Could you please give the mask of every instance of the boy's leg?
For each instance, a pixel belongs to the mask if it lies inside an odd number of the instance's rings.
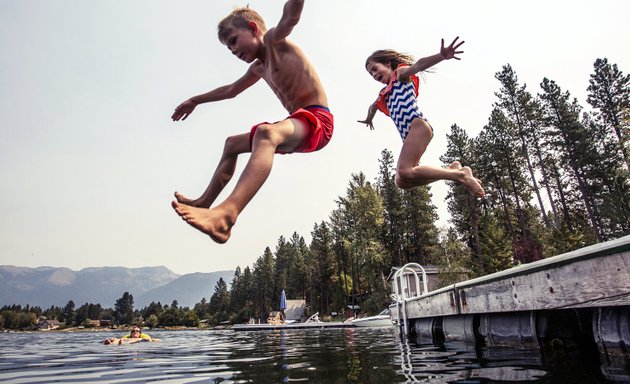
[[[432,137],[432,132],[430,127],[427,122],[421,119],[416,119],[412,124],[410,131],[403,145],[397,166],[396,179],[396,183],[400,188],[407,189],[431,183],[437,180],[450,180],[460,182],[475,196],[482,197],[484,194],[480,181],[472,176],[472,172],[469,167],[463,167],[456,161],[447,168],[425,165],[418,165],[421,157],[424,153]]]
[[[207,234],[215,241],[219,243],[225,243],[230,237],[231,229],[240,213],[262,186],[270,173],[276,151],[291,152],[301,144],[308,134],[307,128],[304,122],[298,119],[289,119],[273,124],[263,124],[258,127],[253,138],[251,156],[233,191],[224,202],[209,210],[186,205],[173,201],[172,205],[178,214],[188,223],[199,230]]]
[[[228,137],[226,140],[221,158],[208,186],[202,195],[196,199],[190,199],[178,192],[175,192],[175,197],[179,203],[202,208],[209,208],[214,201],[230,180],[234,173],[237,161],[238,155],[250,152],[249,139],[249,133]]]

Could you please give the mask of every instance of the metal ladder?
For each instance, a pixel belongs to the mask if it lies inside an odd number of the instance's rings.
[[[409,325],[407,320],[406,303],[411,299],[428,293],[428,286],[425,269],[419,263],[407,263],[394,274],[393,284],[394,282],[394,292],[393,297],[396,303],[398,319],[398,324],[403,326],[404,331],[404,335],[408,337],[409,331]],[[405,274],[408,269],[414,277],[415,289],[416,294],[413,296],[410,295],[409,282]],[[417,272],[414,268],[422,270],[422,275],[421,279],[423,284],[423,288],[420,292],[420,279]],[[399,286],[402,292],[399,292]]]

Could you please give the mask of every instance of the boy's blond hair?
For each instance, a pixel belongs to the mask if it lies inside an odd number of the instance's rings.
[[[255,11],[248,6],[244,7],[240,7],[235,9],[218,24],[218,37],[223,44],[230,28],[248,29],[250,20],[251,21],[255,22],[263,33],[267,30],[265,23],[262,17]]]

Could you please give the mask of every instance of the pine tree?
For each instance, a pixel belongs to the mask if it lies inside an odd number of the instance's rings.
[[[448,210],[451,216],[450,221],[460,235],[462,240],[471,248],[474,262],[482,257],[479,234],[479,226],[480,208],[477,201],[462,185],[452,182],[448,182],[451,187],[447,196],[448,204]],[[466,132],[455,124],[451,126],[451,134],[447,136],[447,152],[439,158],[444,163],[449,164],[456,160],[467,166],[476,169],[474,162],[475,157],[474,140],[470,139]]]
[[[588,115],[584,118],[586,127],[590,130],[597,143],[598,149],[602,155],[596,170],[599,177],[598,181],[602,188],[599,204],[604,223],[602,229],[605,240],[630,233],[630,143],[628,139],[630,135],[630,75],[624,76],[616,65],[610,65],[606,59],[597,59],[594,64],[595,72],[591,75],[587,101],[595,110],[592,120]]]
[[[254,312],[257,318],[266,318],[270,310],[271,310],[275,284],[274,283],[274,258],[271,250],[267,247],[264,252],[257,260],[254,265],[253,280],[253,288],[256,293],[254,301]]]
[[[440,252],[436,255],[434,259],[439,271],[439,278],[438,287],[443,287],[449,285],[468,279],[471,275],[472,255],[471,249],[459,239],[456,230],[452,227],[440,230]]]
[[[534,261],[542,258],[542,246],[539,239],[535,238],[529,227],[529,217],[527,213],[531,196],[531,187],[527,181],[525,169],[522,165],[526,163],[523,158],[525,152],[519,149],[519,136],[517,127],[499,109],[495,108],[478,141],[478,146],[483,149],[481,158],[493,157],[481,163],[491,163],[494,183],[490,183],[488,187],[495,184],[500,196],[505,228],[512,241],[515,259],[524,262]]]
[[[72,324],[74,322],[75,312],[75,304],[71,299],[66,305],[63,310],[63,321],[68,325]]]
[[[236,322],[247,321],[251,318],[255,317],[254,308],[254,299],[256,296],[253,285],[253,276],[250,268],[246,267],[241,274],[240,268],[237,268],[234,279],[230,288],[230,302],[231,312],[235,317],[232,319]]]
[[[118,324],[132,324],[133,320],[133,316],[134,310],[133,311],[134,300],[132,295],[128,292],[124,292],[123,296],[115,302],[114,313],[115,318]]]
[[[603,136],[604,140],[609,141],[612,135],[616,139],[615,152],[624,159],[626,166],[626,170],[630,170],[630,75],[624,75],[618,68],[616,64],[609,64],[607,58],[602,59],[597,59],[594,64],[594,73],[590,76],[587,101],[593,108],[597,109],[596,117],[607,131]],[[612,152],[607,154],[612,157]]]
[[[438,244],[438,230],[434,223],[438,220],[437,208],[432,204],[428,186],[423,186],[403,191],[402,197],[404,220],[398,230],[400,231],[402,236],[403,254],[405,257],[405,263],[410,262],[416,262],[422,265],[426,265],[430,263],[436,253]]]
[[[526,86],[520,86],[516,75],[510,64],[503,66],[502,71],[495,74],[495,78],[501,82],[502,88],[495,94],[499,100],[495,105],[503,111],[513,124],[520,143],[521,156],[526,162],[530,180],[544,221],[548,228],[551,224],[545,211],[541,194],[535,174],[534,166],[534,162],[530,154],[530,143],[537,141],[535,133],[541,128],[537,118],[537,108],[530,93],[525,90]]]
[[[571,176],[570,191],[574,190],[579,197],[577,201],[581,206],[576,209],[585,209],[594,239],[598,241],[602,241],[600,217],[597,208],[594,202],[594,197],[590,184],[589,168],[598,163],[599,157],[596,152],[594,143],[591,136],[580,121],[579,117],[581,108],[575,99],[573,103],[569,101],[570,96],[568,92],[563,92],[554,81],[544,78],[541,84],[543,92],[540,96],[544,103],[545,116],[549,126],[550,143],[559,154],[562,161],[561,166],[567,174]]]
[[[211,296],[209,306],[209,310],[215,319],[215,323],[220,323],[220,322],[228,320],[229,316],[230,302],[230,294],[226,282],[220,277],[215,286],[213,295]]]
[[[274,255],[274,280],[273,278],[274,286],[272,296],[279,298],[281,290],[286,290],[287,297],[293,297],[295,293],[288,289],[288,282],[293,271],[291,271],[291,262],[292,252],[291,247],[284,237],[285,236],[281,236],[278,241]]]
[[[286,293],[289,298],[306,298],[306,278],[307,269],[305,264],[305,260],[308,256],[308,247],[303,237],[294,231],[289,242],[290,248],[289,271],[288,291]]]
[[[353,304],[357,303],[358,299],[366,293],[383,293],[383,275],[387,270],[389,262],[386,258],[380,242],[380,235],[383,222],[383,207],[380,195],[365,178],[364,174],[352,175],[345,197],[340,197],[338,201],[338,207],[334,216],[333,225],[338,227],[348,260],[348,264],[353,283]]]
[[[328,226],[324,221],[319,225],[316,223],[311,233],[311,242],[309,248],[310,249],[308,261],[306,264],[308,269],[312,287],[311,302],[316,309],[321,313],[330,313],[332,309],[333,281],[335,274],[335,266],[332,239],[332,235]]]
[[[383,150],[379,162],[379,175],[376,183],[376,187],[383,201],[383,217],[382,242],[387,253],[391,265],[401,266],[405,264],[408,259],[404,252],[403,239],[404,233],[401,229],[405,220],[405,214],[403,206],[403,201],[402,190],[396,186],[395,181],[394,158],[392,152],[388,150]]]
[[[472,265],[477,276],[482,276],[503,270],[514,266],[513,251],[513,244],[509,237],[505,232],[504,227],[497,218],[499,216],[495,214],[484,214],[481,218],[480,243],[482,257]]]

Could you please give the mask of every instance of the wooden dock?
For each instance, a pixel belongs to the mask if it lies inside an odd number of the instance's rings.
[[[630,304],[630,235],[621,238],[512,268],[482,277],[454,284],[437,290],[411,297],[407,294],[413,290],[408,282],[394,282],[398,287],[397,302],[390,306],[393,320],[398,320],[405,334],[449,340],[481,341],[485,344],[507,345],[522,343],[526,347],[539,346],[541,337],[554,337],[553,330],[562,327],[563,322],[575,322],[576,332],[580,332],[584,327],[592,329],[592,335],[597,341],[610,340],[622,346],[630,342],[628,323]]]
[[[313,322],[311,323],[300,323],[278,324],[238,324],[233,326],[232,329],[236,331],[250,331],[273,330],[284,330],[307,329],[317,329],[346,328],[353,327],[353,325],[349,323],[335,322]]]
[[[630,305],[630,235],[619,239],[587,247],[565,254],[522,265],[482,277],[454,284],[408,300],[406,304],[407,318],[412,319],[441,316],[497,312],[506,312],[587,307],[599,307],[623,305]],[[395,312],[391,315],[394,319],[398,317],[398,305],[391,308]]]

